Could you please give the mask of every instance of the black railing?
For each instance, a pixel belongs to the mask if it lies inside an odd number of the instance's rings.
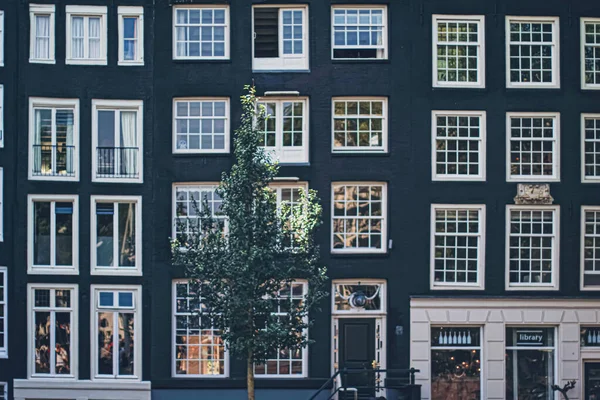
[[[75,174],[74,156],[75,146],[61,144],[55,145],[33,145],[33,169],[32,174],[35,176],[74,176]]]
[[[97,147],[97,163],[96,178],[139,178],[138,159],[139,148],[135,147]]]
[[[415,368],[405,369],[353,369],[345,368],[338,371],[314,394],[308,400],[316,400],[322,392],[331,388],[331,392],[327,399],[333,399],[337,394],[339,399],[358,399],[359,393],[367,391],[377,391],[386,390],[386,394],[383,398],[390,398],[406,400],[420,400],[420,385],[415,385],[415,374],[421,371]],[[357,386],[349,384],[347,377],[350,375],[361,375],[368,378],[360,381],[365,382],[369,384]]]

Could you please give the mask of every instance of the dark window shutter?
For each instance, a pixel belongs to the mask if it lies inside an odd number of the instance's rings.
[[[279,8],[265,8],[259,7],[254,9],[254,29],[255,33],[254,46],[254,58],[275,58],[279,57],[278,48],[278,24]]]

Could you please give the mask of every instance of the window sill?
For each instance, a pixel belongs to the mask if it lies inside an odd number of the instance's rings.
[[[339,252],[331,251],[330,254],[331,258],[337,258],[341,259],[350,258],[386,258],[390,257],[390,253],[386,251],[376,252]]]
[[[312,71],[309,69],[301,69],[303,70],[295,69],[257,69],[253,69],[252,72],[255,73],[309,73]]]
[[[384,157],[388,157],[391,155],[389,151],[385,150],[376,150],[368,151],[362,150],[364,151],[356,150],[357,151],[351,150],[332,150],[331,155],[339,157],[363,157],[367,156]]]
[[[27,271],[27,275],[78,275],[80,271],[76,268],[69,268],[47,267],[35,267],[30,266]]]
[[[482,285],[472,286],[460,286],[456,285],[440,286],[436,286],[434,285],[430,287],[430,290],[435,291],[481,291],[485,290],[485,287],[481,286]]]
[[[584,83],[581,88],[582,91],[593,91],[600,90],[600,85],[595,85],[591,84],[585,85]]]
[[[443,91],[448,90],[462,90],[479,91],[483,91],[487,90],[485,85],[443,85],[433,84],[432,87],[433,90],[439,90]]]
[[[336,59],[332,58],[331,60],[333,64],[366,64],[364,63],[370,64],[368,63],[377,64],[389,64],[391,63],[389,59],[390,58],[382,59]]]
[[[66,65],[80,65],[101,66],[106,66],[107,64],[107,59],[93,60],[66,59],[65,62]]]
[[[584,177],[581,181],[581,183],[586,184],[599,184],[600,182],[600,177],[594,178],[586,178]]]
[[[203,58],[199,57],[197,58],[174,58],[171,60],[175,63],[187,64],[188,63],[211,63],[222,64],[224,63],[231,64],[232,62],[230,58]]]
[[[8,353],[7,351],[0,351],[0,359],[7,359],[9,358]]]
[[[536,286],[532,285],[530,286],[525,285],[521,286],[508,286],[504,289],[507,291],[557,291],[559,290],[558,286]]]
[[[93,178],[91,183],[96,183],[127,184],[143,184],[143,179],[138,179],[116,178]]]
[[[283,162],[279,161],[277,164],[282,167],[306,167],[310,166],[310,163],[308,162]]]
[[[508,177],[506,180],[507,183],[556,183],[560,182],[560,178],[558,177],[541,177],[534,176],[536,177],[532,177],[526,176],[528,177]]]
[[[506,88],[509,91],[522,89],[529,90],[537,90],[541,89],[546,90],[550,89],[559,90],[561,89],[560,85],[507,85]]]
[[[447,177],[433,176],[432,178],[432,182],[462,182],[485,183],[487,178],[479,176],[475,177]]]
[[[141,61],[118,61],[118,65],[121,66],[144,66],[144,62],[143,60]]]
[[[141,270],[132,268],[128,270],[124,268],[118,268],[120,269],[112,268],[108,268],[104,269],[98,268],[92,268],[89,275],[96,276],[142,276],[143,274]],[[99,379],[104,379],[102,378],[96,378]]]
[[[33,59],[29,58],[29,63],[34,64],[56,64],[56,60],[52,59],[53,60]]]
[[[79,182],[79,178],[78,175],[74,176],[49,175],[48,176],[40,175],[35,175],[37,176],[30,175],[27,180],[34,181],[62,181]]]
[[[192,156],[195,157],[202,156],[202,157],[209,156],[207,157],[216,156],[228,156],[231,154],[229,150],[225,151],[213,152],[187,151],[172,151],[172,155],[178,157],[188,157]]]

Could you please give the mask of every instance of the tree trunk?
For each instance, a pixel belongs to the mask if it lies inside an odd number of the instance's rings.
[[[248,350],[247,367],[247,396],[248,400],[255,400],[255,386],[254,371],[253,354],[252,350]]]

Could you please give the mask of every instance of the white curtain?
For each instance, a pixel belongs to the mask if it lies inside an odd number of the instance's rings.
[[[33,162],[34,162],[33,168],[34,172],[41,172],[41,147],[38,145],[41,145],[42,116],[42,110],[35,110],[35,118],[34,135],[33,144],[38,146],[34,152],[34,158]]]
[[[128,175],[137,173],[137,144],[136,125],[137,113],[133,111],[123,111],[120,113],[121,117],[121,147],[126,148],[121,151],[121,162],[120,171]]]
[[[96,17],[89,17],[89,58],[93,59],[97,59],[101,57],[101,49],[100,51],[101,43],[100,35],[101,27],[101,22],[100,18]]]
[[[72,45],[71,54],[72,58],[80,59],[84,57],[84,17],[73,17],[72,20],[71,27]]]
[[[39,15],[35,17],[36,28],[36,33],[34,51],[34,59],[49,59],[50,57],[49,51],[50,23],[50,17],[48,16]]]

